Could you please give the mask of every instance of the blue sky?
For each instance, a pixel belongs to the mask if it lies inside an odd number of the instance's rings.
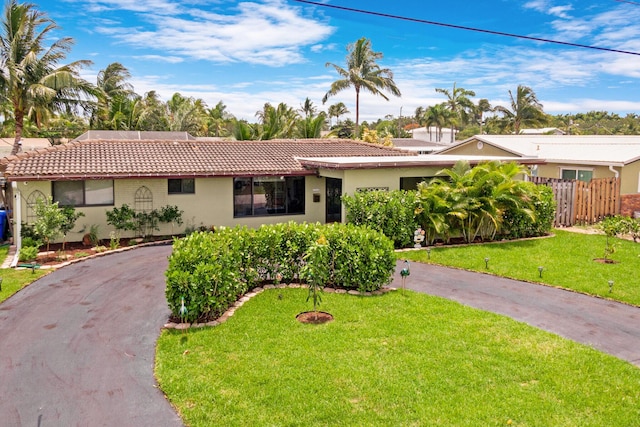
[[[338,74],[326,62],[346,66],[346,46],[362,37],[371,38],[373,49],[385,54],[379,65],[392,70],[403,97],[386,100],[368,95],[361,98],[361,120],[413,115],[417,106],[429,107],[445,100],[434,88],[462,87],[476,92],[475,101],[485,97],[494,105],[507,105],[508,93],[520,84],[531,86],[549,114],[604,110],[621,114],[640,113],[640,56],[569,47],[355,13],[286,0],[252,0],[242,1],[210,0],[34,0],[38,8],[48,14],[62,28],[54,35],[74,37],[76,44],[67,59],[91,59],[95,64],[82,75],[94,83],[98,72],[112,62],[120,62],[130,70],[135,91],[140,94],[154,89],[166,100],[175,92],[205,100],[210,107],[223,100],[231,114],[252,121],[265,102],[285,102],[297,109],[307,96],[322,109],[342,100],[355,118],[355,92],[350,89],[330,98],[324,107],[320,101]],[[476,28],[636,52],[640,52],[640,3],[611,0],[486,0],[481,2],[417,0],[392,1],[366,0],[318,0],[327,4]]]

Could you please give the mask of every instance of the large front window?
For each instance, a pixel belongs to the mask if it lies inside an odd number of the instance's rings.
[[[60,206],[90,206],[113,205],[114,199],[113,180],[89,180],[85,181],[53,181],[52,186],[53,201],[58,202]]]
[[[234,217],[279,215],[296,214],[304,214],[305,186],[304,177],[257,177],[253,178],[234,178]]]

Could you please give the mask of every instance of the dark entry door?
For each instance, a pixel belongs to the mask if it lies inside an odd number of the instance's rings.
[[[342,188],[342,179],[326,178],[326,223],[338,222],[342,222],[341,214],[342,206],[341,202]]]

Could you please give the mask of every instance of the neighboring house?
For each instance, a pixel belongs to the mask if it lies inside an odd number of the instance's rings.
[[[21,143],[22,151],[27,151],[37,149],[45,148],[51,146],[51,142],[46,138],[22,138]],[[0,157],[9,155],[12,150],[14,142],[14,138],[0,138]]]
[[[413,139],[449,145],[451,144],[451,127],[443,127],[439,132],[437,127],[421,127],[419,128],[413,129],[410,131]],[[457,129],[453,131],[457,134]]]
[[[443,148],[449,146],[441,143],[437,143],[413,138],[393,138],[392,141],[394,147],[402,149],[408,151],[414,152],[418,154],[430,154]]]
[[[16,244],[20,246],[20,225],[35,221],[34,208],[37,198],[51,197],[61,205],[72,205],[85,214],[68,237],[67,241],[77,241],[93,224],[98,226],[100,238],[107,238],[113,228],[106,223],[106,211],[126,204],[137,211],[147,211],[175,204],[183,213],[184,224],[172,230],[168,224],[156,234],[182,233],[187,227],[244,225],[254,227],[264,224],[290,221],[325,222],[343,221],[345,215],[341,195],[375,189],[415,189],[418,182],[433,176],[443,168],[452,166],[461,156],[419,156],[412,152],[349,140],[319,139],[253,141],[201,141],[187,134],[179,134],[170,139],[143,139],[150,136],[144,133],[125,134],[129,139],[109,139],[123,134],[98,132],[81,136],[77,141],[4,158],[0,161],[14,204],[12,211]],[[467,159],[472,163],[493,159],[505,161],[507,157],[473,157]],[[522,157],[517,160],[528,165],[540,160]],[[167,134],[151,134],[151,136],[167,138]]]
[[[482,135],[472,137],[444,149],[436,154],[483,156],[510,156],[515,160],[522,158],[538,158],[544,162],[531,168],[533,175],[543,177],[589,181],[594,178],[620,177],[621,213],[629,216],[640,210],[640,136],[598,136],[594,135],[578,136],[532,135]]]

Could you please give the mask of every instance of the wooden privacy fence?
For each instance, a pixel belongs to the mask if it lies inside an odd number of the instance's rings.
[[[620,213],[620,178],[607,178],[593,179],[589,182],[539,177],[531,177],[531,181],[539,185],[546,185],[552,188],[557,204],[555,222],[555,227],[566,227],[576,225],[587,225],[596,223],[609,215],[615,215]]]

